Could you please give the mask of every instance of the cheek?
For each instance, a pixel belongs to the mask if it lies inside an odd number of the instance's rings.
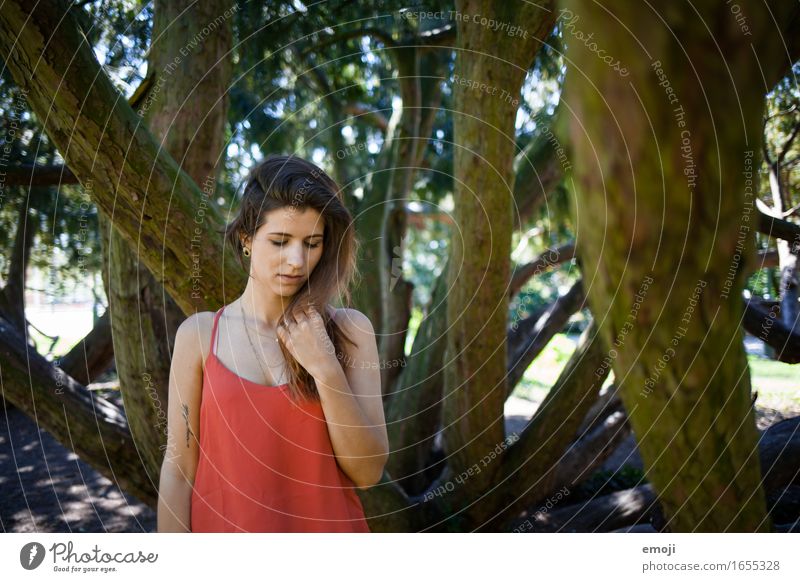
[[[276,248],[270,248],[265,246],[258,250],[258,254],[253,256],[253,266],[256,271],[261,272],[265,272],[274,269],[276,265],[280,263],[280,250]]]
[[[312,269],[318,264],[323,254],[321,249],[315,249],[309,256],[309,262]]]

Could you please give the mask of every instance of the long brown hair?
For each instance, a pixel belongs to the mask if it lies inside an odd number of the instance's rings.
[[[272,155],[252,169],[246,180],[243,195],[237,216],[225,228],[225,241],[232,246],[240,264],[249,273],[243,252],[242,237],[253,238],[257,230],[266,222],[267,214],[276,209],[291,207],[299,211],[311,208],[318,211],[324,221],[323,250],[319,261],[302,288],[293,296],[280,319],[279,324],[286,324],[287,316],[308,305],[314,306],[321,315],[339,361],[344,364],[343,342],[356,343],[334,322],[328,308],[332,299],[338,297],[342,306],[349,306],[351,301],[350,285],[357,276],[356,263],[358,244],[355,234],[352,215],[343,203],[341,190],[333,179],[313,163],[295,156]],[[320,399],[314,379],[292,356],[280,340],[279,345],[287,363],[291,396],[297,399]]]

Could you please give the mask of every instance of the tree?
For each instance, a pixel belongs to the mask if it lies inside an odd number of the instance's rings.
[[[751,406],[750,379],[739,326],[743,314],[739,300],[747,267],[754,262],[754,191],[745,189],[743,171],[757,167],[764,95],[785,69],[776,35],[768,33],[769,14],[755,7],[749,13],[758,59],[735,25],[716,28],[712,36],[720,52],[708,50],[709,31],[703,23],[721,18],[712,6],[696,7],[697,13],[617,2],[603,5],[577,0],[569,3],[562,17],[573,26],[568,55],[575,68],[566,78],[565,99],[574,112],[569,134],[574,149],[576,218],[580,218],[578,248],[593,313],[605,322],[599,330],[607,345],[616,349],[613,367],[643,459],[673,531],[763,531],[769,529],[756,454],[757,435]],[[621,75],[592,46],[621,59],[628,75]],[[765,88],[753,84],[765,56],[770,61]],[[591,27],[595,44],[580,42],[580,26]],[[647,295],[631,320],[635,294]],[[632,30],[648,30],[647,35],[632,34]]]
[[[56,175],[79,181],[101,213],[110,302],[118,318],[113,329],[125,412],[64,375],[65,370],[34,356],[30,366],[20,334],[0,335],[4,393],[54,435],[147,502],[154,502],[159,445],[156,397],[164,406],[165,366],[154,383],[153,362],[165,365],[176,322],[196,309],[216,309],[241,291],[245,275],[223,250],[221,204],[211,203],[211,193],[231,200],[243,168],[265,151],[283,151],[316,158],[341,181],[365,250],[358,308],[367,312],[387,339],[381,343],[381,363],[403,362],[383,370],[384,394],[392,454],[381,484],[360,494],[374,531],[508,531],[525,510],[592,473],[630,429],[626,409],[644,443],[672,527],[684,527],[689,511],[674,502],[683,489],[714,484],[702,499],[720,507],[753,484],[752,463],[742,459],[754,438],[743,352],[730,349],[724,356],[714,349],[737,338],[743,281],[754,265],[742,261],[717,320],[706,315],[710,275],[696,300],[692,296],[703,251],[718,275],[737,248],[729,220],[738,213],[727,198],[719,216],[727,218],[720,236],[710,237],[712,202],[694,204],[706,214],[689,225],[699,250],[681,267],[675,288],[700,305],[660,383],[678,395],[660,418],[666,399],[659,391],[640,404],[632,382],[645,380],[671,338],[670,327],[683,313],[675,296],[651,286],[638,322],[656,331],[656,343],[640,330],[617,337],[637,288],[625,260],[642,276],[660,227],[654,186],[636,188],[616,164],[629,136],[641,138],[641,125],[624,126],[600,156],[607,184],[599,178],[587,144],[606,136],[603,111],[593,109],[592,91],[581,91],[557,107],[551,94],[540,111],[524,98],[534,89],[544,95],[563,78],[563,62],[580,62],[566,75],[578,89],[591,78],[613,96],[611,111],[635,112],[629,94],[567,26],[552,3],[515,5],[467,0],[456,3],[453,20],[393,16],[405,3],[385,0],[364,15],[361,4],[336,0],[311,7],[290,2],[193,5],[182,19],[183,7],[157,4],[146,77],[126,103],[97,62],[79,27],[95,38],[84,10],[59,2],[33,8],[12,1],[0,15],[0,49],[17,85],[28,90],[29,106],[67,162]],[[594,311],[575,351],[531,421],[519,433],[505,434],[503,404],[544,346],[588,301]],[[420,306],[421,320],[410,351],[403,350],[416,291],[398,265],[410,247],[411,205],[439,205],[451,194],[454,202],[453,221],[438,224],[449,235],[437,252],[443,268]],[[681,439],[675,453],[709,462],[722,447],[721,461],[705,479],[686,469],[673,484],[664,472],[682,468],[673,456],[666,462],[643,425],[652,418],[659,432]],[[527,282],[572,260],[579,259],[563,291],[521,313],[511,312]],[[655,132],[670,177],[686,179],[673,128],[656,91],[648,91],[646,106],[661,113]],[[683,97],[684,115],[692,117],[692,138],[703,140],[692,161],[706,172],[709,125],[694,100]],[[221,33],[203,54],[180,49],[192,45],[228,6],[236,44]],[[681,225],[670,221],[654,279],[666,280],[679,256],[673,244]],[[751,226],[788,240],[795,236],[797,225],[753,210]],[[725,129],[723,185],[736,201],[744,184],[728,178],[731,148],[742,146],[742,131]],[[710,392],[730,414],[721,421],[680,379],[684,370],[692,386],[713,379]],[[586,118],[589,135],[579,135],[569,164],[562,158],[569,142],[554,127]],[[512,263],[511,240],[531,241],[535,231],[548,231],[522,265]],[[579,214],[565,215],[570,165],[576,169]],[[678,216],[687,217],[687,192],[674,188],[667,198]],[[651,178],[658,169],[638,142],[636,170]],[[615,216],[596,211],[598,185],[607,185]],[[27,171],[29,180],[45,180],[59,165],[52,159]],[[722,373],[688,358],[693,348],[721,363]],[[660,59],[669,78],[680,77],[677,53]],[[758,306],[748,306],[744,326],[760,325],[765,317]],[[697,337],[701,313],[715,340],[711,347]],[[795,337],[790,328],[774,325],[769,343]],[[757,497],[737,528],[747,529],[760,510]],[[697,59],[698,38],[673,15]],[[613,25],[593,12],[582,20],[608,32]],[[628,257],[631,231],[642,241],[642,256]],[[730,111],[730,95],[711,92],[720,112]],[[105,438],[113,438],[118,463],[102,456]],[[612,245],[603,247],[602,223],[616,227]],[[471,20],[476,13],[491,23],[514,25],[520,34]],[[704,74],[719,75],[719,62],[702,60]],[[773,57],[766,77],[774,84],[781,63]],[[648,73],[650,61],[637,58],[636,79]],[[722,508],[704,523],[710,529],[725,520]],[[698,437],[713,418],[715,442]],[[669,41],[658,35],[651,41],[660,54]],[[616,385],[602,390],[613,362]],[[631,199],[640,203],[637,223],[631,223]],[[224,93],[231,97],[227,128],[224,122]],[[149,351],[138,354],[129,348],[147,341]],[[162,317],[172,301],[182,312]],[[759,97],[747,93],[747,104],[758,109]],[[560,59],[563,35],[571,59]],[[662,302],[672,320],[657,319]],[[168,63],[179,53],[181,72]],[[617,33],[624,54],[635,55]],[[744,469],[736,481],[729,478],[733,468]],[[758,49],[775,56],[765,39]],[[780,15],[787,31],[795,22]],[[675,423],[681,413],[692,422]]]
[[[232,44],[231,17],[235,11],[234,4],[228,0],[192,2],[158,0],[154,7],[153,41],[148,52],[148,75],[134,98],[138,112],[160,145],[202,189],[202,195],[193,202],[197,209],[191,223],[195,227],[205,222],[206,209],[215,205],[216,186],[224,157],[227,93],[231,77],[230,57]],[[163,416],[167,401],[172,349],[177,328],[185,317],[178,305],[138,259],[142,250],[129,244],[116,225],[117,221],[113,214],[101,223],[107,253],[108,275],[107,289],[114,339],[114,351],[121,390],[132,433],[153,482],[157,483],[166,443],[166,422]],[[193,266],[203,260],[198,251],[202,244],[194,232],[188,248]]]

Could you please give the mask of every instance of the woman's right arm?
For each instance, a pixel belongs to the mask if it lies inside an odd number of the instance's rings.
[[[169,381],[168,412],[168,435],[164,459],[161,467],[157,516],[157,529],[158,533],[191,531],[191,498],[199,454],[199,414],[203,379],[202,358],[202,339],[205,335],[201,330],[199,322],[202,315],[195,314],[185,319],[176,332]]]

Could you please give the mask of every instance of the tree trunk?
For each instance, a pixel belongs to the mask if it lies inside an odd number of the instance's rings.
[[[110,320],[110,311],[107,309],[94,325],[91,331],[81,340],[64,356],[57,362],[60,368],[77,382],[85,385],[90,383],[98,376],[108,369],[114,358],[113,341]]]
[[[443,435],[450,471],[458,475],[491,452],[504,441],[503,409],[506,398],[508,299],[507,288],[510,275],[510,250],[512,227],[512,164],[515,152],[515,120],[522,82],[542,39],[552,29],[554,11],[533,4],[511,5],[474,0],[461,0],[455,4],[462,14],[477,14],[502,22],[513,22],[529,33],[525,38],[517,38],[467,20],[458,21],[457,52],[454,84],[454,197],[455,203],[448,285],[450,291],[447,303],[448,330],[443,411]],[[492,463],[466,483],[471,489],[482,490],[493,481],[499,463]]]
[[[411,351],[397,380],[396,387],[386,403],[388,433],[391,453],[387,465],[387,469],[411,495],[421,494],[431,481],[425,472],[431,453],[433,442],[440,428],[443,381],[443,356],[446,344],[447,263],[432,288],[430,305],[418,329]]]
[[[392,199],[388,205],[384,224],[387,256],[389,263],[385,269],[383,327],[384,338],[381,344],[381,357],[385,365],[382,369],[382,384],[387,392],[392,393],[402,369],[398,363],[405,363],[405,348],[412,307],[413,284],[403,278],[403,261],[405,254],[408,219],[407,202],[411,199],[414,181],[419,171],[429,140],[436,114],[441,104],[443,79],[447,74],[451,51],[432,48],[415,47],[407,59],[406,65],[397,67],[401,76],[411,76],[409,80],[402,83],[403,114],[400,133],[397,169],[393,172]]]
[[[37,193],[46,195],[47,191],[39,187],[32,187],[19,198],[19,212],[20,220],[17,225],[12,252],[9,258],[10,263],[6,285],[2,289],[0,310],[5,318],[26,337],[27,331],[25,311],[25,289],[27,268],[30,260],[30,252],[33,245],[37,223],[33,218],[36,207],[34,200]]]
[[[202,196],[196,200],[197,207],[216,206],[215,189],[223,159],[227,100],[225,96],[231,79],[230,55],[232,36],[230,21],[222,16],[234,6],[231,0],[197,2],[157,0],[154,9],[153,41],[148,53],[149,92],[140,99],[139,111],[153,135],[191,178],[204,189]],[[125,407],[131,429],[149,474],[157,481],[166,440],[163,434],[150,428],[158,421],[157,415],[167,404],[171,356],[176,330],[185,317],[178,306],[139,259],[140,250],[128,244],[116,227],[110,231],[110,293],[109,297],[116,363]],[[203,37],[202,47],[187,50],[204,27],[214,30]],[[198,212],[192,223],[203,222],[203,213]],[[173,62],[177,54],[181,56],[178,63]]]
[[[761,76],[750,46],[732,20],[714,27],[713,38],[722,50],[708,50],[709,31],[702,22],[720,22],[715,7],[698,8],[702,13],[617,2],[605,7],[588,1],[574,0],[563,13],[573,71],[567,77],[564,97],[574,112],[570,135],[574,150],[578,252],[589,288],[589,300],[607,346],[614,346],[611,360],[640,450],[672,531],[764,531],[769,528],[757,464],[757,434],[751,404],[750,379],[740,326],[742,316],[741,293],[754,253],[752,226],[755,187],[746,189],[742,170],[757,168],[764,91],[752,82]],[[572,36],[590,26],[596,46],[622,60],[625,76]],[[756,31],[767,32],[764,11],[748,12]],[[647,36],[631,34],[631,30],[648,30]],[[632,326],[631,314],[638,313],[638,322]],[[645,296],[641,304],[635,303],[637,293]]]

